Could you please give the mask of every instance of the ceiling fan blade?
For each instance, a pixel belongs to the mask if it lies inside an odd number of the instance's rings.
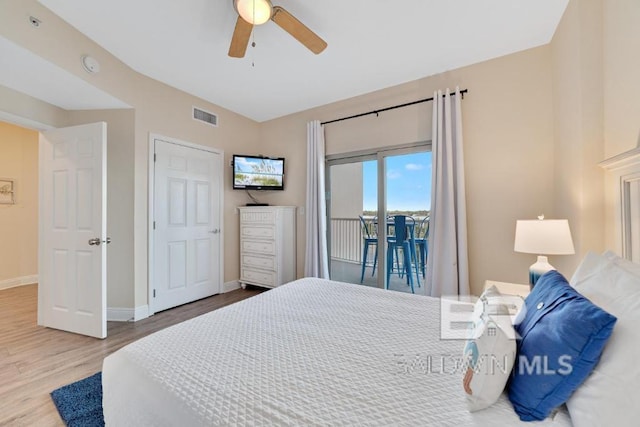
[[[240,58],[244,57],[249,41],[253,26],[253,25],[247,22],[238,16],[231,42],[228,54],[231,57]]]
[[[278,25],[305,46],[314,53],[317,54],[321,53],[327,46],[326,42],[283,8],[279,6],[274,6],[271,19]]]

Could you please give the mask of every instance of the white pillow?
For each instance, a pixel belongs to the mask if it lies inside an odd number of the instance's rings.
[[[515,360],[516,352],[515,334],[507,306],[496,302],[501,293],[494,286],[486,290],[476,303],[472,319],[473,325],[463,351],[466,369],[464,373],[463,384],[467,400],[468,407],[471,412],[487,408],[497,401],[504,389],[511,372]]]
[[[627,268],[636,269],[636,265],[619,266],[619,260],[593,254],[588,254],[583,263],[576,272],[573,285],[583,295],[618,319],[611,336],[593,372],[568,400],[567,404],[574,426],[585,426],[613,425],[617,426],[636,425],[640,419],[640,405],[638,401],[637,387],[640,380],[640,306],[640,276],[630,272]]]
[[[577,282],[581,282],[599,272],[601,269],[606,267],[610,262],[604,255],[600,255],[593,252],[588,252],[574,273],[569,282],[574,288]]]
[[[630,273],[640,277],[640,264],[635,263],[631,261],[621,257],[611,251],[607,251],[603,253],[603,256],[617,265],[624,269]]]

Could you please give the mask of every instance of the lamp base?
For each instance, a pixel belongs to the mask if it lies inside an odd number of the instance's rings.
[[[529,269],[529,279],[530,289],[533,289],[537,281],[541,276],[547,272],[556,269],[552,265],[548,263],[548,260],[546,256],[538,256],[537,262],[531,265]]]

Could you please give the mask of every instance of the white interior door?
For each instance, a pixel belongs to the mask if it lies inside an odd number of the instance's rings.
[[[106,319],[106,122],[47,131],[40,134],[40,202],[39,221],[40,227],[39,260],[38,324],[45,326],[100,338],[107,336]]]
[[[222,157],[220,153],[155,139],[154,196],[153,219],[154,223],[153,246],[152,311],[156,312],[219,293],[221,289],[222,273],[221,241],[221,216]]]

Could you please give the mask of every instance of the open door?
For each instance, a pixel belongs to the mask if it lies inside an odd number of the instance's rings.
[[[102,122],[42,132],[39,143],[40,179],[38,324],[44,326],[104,339],[107,335],[106,318],[106,226],[106,123]]]

